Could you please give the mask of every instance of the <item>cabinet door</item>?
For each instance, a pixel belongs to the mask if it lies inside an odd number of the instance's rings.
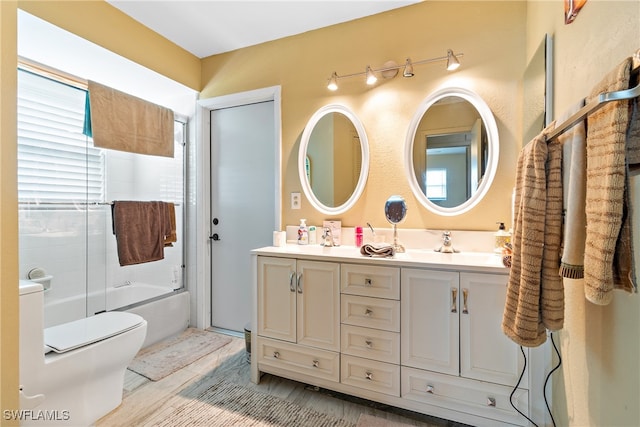
[[[502,332],[501,325],[506,296],[506,285],[509,278],[505,275],[470,273],[460,273],[461,303],[460,324],[460,358],[461,376],[474,379],[512,386],[516,384],[522,370],[524,362],[519,346],[512,341]],[[527,375],[525,374],[519,387],[527,388]]]
[[[257,261],[258,265],[258,335],[278,339],[295,342],[296,338],[296,259],[267,257],[259,256]]]
[[[455,375],[459,375],[459,334],[458,297],[459,277],[458,272],[446,272],[431,270],[407,269],[403,268],[401,274],[401,355],[402,365]]]
[[[340,351],[340,267],[339,263],[297,260],[297,343],[334,351]]]

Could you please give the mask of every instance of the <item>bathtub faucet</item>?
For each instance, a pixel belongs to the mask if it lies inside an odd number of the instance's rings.
[[[118,288],[126,286],[131,286],[132,284],[132,282],[128,280],[127,280],[122,283],[118,284],[117,284],[112,287],[117,288]]]

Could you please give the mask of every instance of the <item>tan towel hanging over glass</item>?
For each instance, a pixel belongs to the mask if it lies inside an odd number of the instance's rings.
[[[169,157],[174,157],[174,112],[169,109],[102,85],[89,80],[88,85],[90,106],[91,126],[94,144],[97,147],[150,155]]]

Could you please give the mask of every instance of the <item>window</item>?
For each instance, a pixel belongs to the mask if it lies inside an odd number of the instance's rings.
[[[432,168],[426,170],[425,185],[427,198],[431,200],[447,200],[447,169],[443,168]]]
[[[61,203],[78,202],[97,203],[104,202],[104,155],[103,150],[93,147],[92,140],[83,134],[86,91],[19,68],[18,73],[18,197],[20,203]]]

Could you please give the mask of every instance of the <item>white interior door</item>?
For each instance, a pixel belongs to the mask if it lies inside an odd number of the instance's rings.
[[[211,323],[214,327],[241,332],[251,319],[252,299],[252,271],[250,251],[256,248],[271,245],[276,215],[276,154],[277,146],[274,115],[274,101],[211,110],[211,214],[210,218],[211,272]]]

